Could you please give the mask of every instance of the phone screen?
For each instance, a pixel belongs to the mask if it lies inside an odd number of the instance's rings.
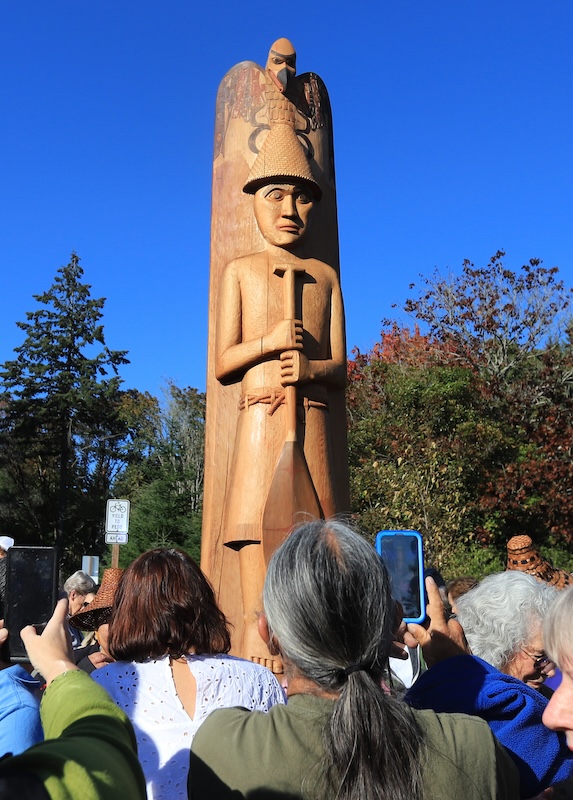
[[[423,550],[421,535],[415,531],[380,531],[376,538],[376,548],[384,562],[390,577],[393,598],[400,602],[403,608],[403,614],[405,622],[422,622],[425,618],[424,583]]]
[[[11,662],[29,661],[20,634],[21,629],[27,625],[35,625],[39,631],[46,624],[52,615],[57,599],[57,584],[58,566],[57,549],[53,547],[38,547],[12,546],[8,552],[5,606],[5,624],[9,632],[8,646]]]

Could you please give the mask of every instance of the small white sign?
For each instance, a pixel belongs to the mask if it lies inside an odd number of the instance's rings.
[[[127,544],[128,540],[128,533],[105,533],[105,544]]]
[[[82,571],[86,572],[92,579],[97,585],[99,582],[99,557],[97,556],[84,555],[82,558]]]
[[[105,528],[106,533],[127,533],[129,528],[129,521],[130,503],[128,500],[116,499],[109,499],[107,502]]]

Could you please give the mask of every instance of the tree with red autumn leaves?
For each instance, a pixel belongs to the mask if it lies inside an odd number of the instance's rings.
[[[516,272],[506,267],[500,250],[483,270],[466,261],[459,275],[441,276],[438,271],[424,281],[420,296],[405,302],[405,308],[416,320],[413,330],[387,320],[379,341],[366,355],[355,350],[348,366],[349,383],[347,396],[352,500],[360,524],[372,534],[382,528],[416,528],[424,534],[430,560],[444,568],[461,569],[465,551],[482,549],[478,559],[482,568],[499,568],[507,539],[515,533],[529,533],[538,544],[572,543],[573,509],[571,454],[573,450],[573,347],[569,335],[563,333],[571,294],[557,278],[557,268],[547,269],[536,258]]]

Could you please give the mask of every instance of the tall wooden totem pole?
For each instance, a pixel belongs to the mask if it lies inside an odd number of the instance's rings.
[[[213,177],[205,478],[201,566],[216,590],[221,608],[233,626],[232,652],[280,671],[280,661],[272,657],[256,630],[267,560],[294,525],[312,517],[326,518],[349,509],[345,407],[346,355],[343,305],[340,287],[332,122],[328,91],[314,72],[296,76],[296,54],[290,41],[281,38],[272,45],[265,69],[250,61],[239,63],[223,78],[217,97]]]

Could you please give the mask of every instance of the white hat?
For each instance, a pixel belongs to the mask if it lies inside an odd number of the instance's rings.
[[[15,543],[14,539],[10,537],[6,536],[0,536],[0,546],[3,550],[8,551]]]

